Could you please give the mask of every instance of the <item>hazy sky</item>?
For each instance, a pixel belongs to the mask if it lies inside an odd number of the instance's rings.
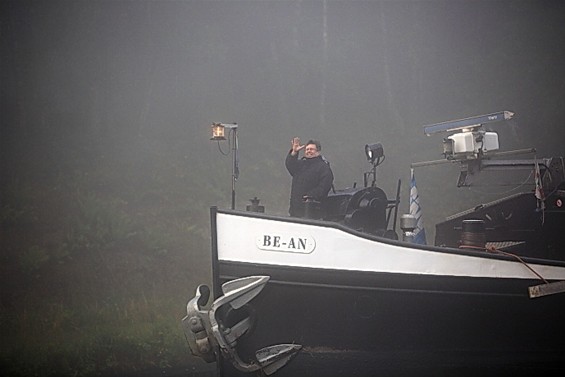
[[[61,149],[61,143],[81,138],[106,153],[131,149],[142,141],[148,145],[188,151],[187,164],[229,167],[229,163],[216,161],[216,147],[208,142],[211,122],[240,123],[241,185],[263,179],[267,188],[283,186],[286,193],[289,181],[282,162],[292,136],[319,138],[335,172],[337,186],[342,187],[361,181],[362,171],[368,169],[362,150],[366,142],[382,142],[388,159],[382,168],[383,185],[394,188],[398,177],[407,181],[410,162],[440,158],[442,137],[425,138],[421,125],[505,110],[517,112],[514,120],[500,127],[502,148],[538,147],[540,155],[563,154],[565,111],[565,3],[560,1],[309,1],[3,1],[1,5],[1,127],[3,148],[38,139]]]

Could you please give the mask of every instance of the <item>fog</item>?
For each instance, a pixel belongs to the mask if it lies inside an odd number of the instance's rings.
[[[237,208],[242,209],[257,195],[268,213],[286,214],[291,182],[283,163],[292,137],[320,139],[324,156],[332,163],[336,189],[363,183],[363,173],[371,168],[362,151],[366,143],[381,142],[387,159],[379,168],[377,182],[392,198],[399,178],[402,182],[401,213],[407,210],[410,163],[441,158],[443,135],[424,136],[423,125],[506,110],[516,113],[513,120],[488,127],[499,133],[501,150],[536,147],[538,158],[564,154],[565,95],[565,3],[558,1],[311,1],[4,1],[0,4],[1,60],[0,134],[2,186],[21,186],[21,181],[34,182],[37,189],[55,190],[53,182],[66,182],[79,176],[93,190],[118,197],[126,203],[156,203],[189,208],[175,215],[191,235],[207,239],[208,207],[230,208],[231,156],[223,156],[210,138],[212,122],[238,123],[240,176],[237,182]],[[430,228],[445,216],[473,205],[473,199],[491,200],[484,190],[455,189],[459,167],[452,165],[416,169],[425,224]],[[203,257],[209,250],[186,250],[191,259]],[[14,207],[9,195],[2,195],[3,208]],[[111,179],[99,179],[103,172],[112,170]],[[64,207],[53,216],[66,217]],[[219,146],[227,152],[227,142]]]
[[[506,1],[397,1],[393,2],[329,1],[153,1],[25,2],[3,2],[2,107],[2,141],[5,146],[17,139],[40,139],[62,149],[77,138],[112,159],[141,142],[186,150],[185,165],[206,165],[204,171],[214,174],[214,181],[224,185],[229,205],[230,163],[215,152],[216,146],[208,142],[211,122],[239,123],[241,176],[239,182],[238,207],[244,206],[251,195],[258,195],[268,207],[280,210],[286,206],[277,203],[288,188],[289,179],[281,162],[293,136],[321,139],[325,155],[334,167],[337,187],[351,186],[368,168],[362,149],[367,142],[382,142],[387,160],[379,170],[379,184],[394,189],[398,177],[407,182],[410,162],[441,158],[441,136],[425,138],[421,125],[504,110],[516,112],[515,121],[500,126],[502,148],[537,147],[540,156],[563,153],[563,88],[565,27],[562,22],[565,6],[559,1],[526,2]],[[194,181],[211,179],[195,168]],[[221,198],[209,198],[220,205]]]

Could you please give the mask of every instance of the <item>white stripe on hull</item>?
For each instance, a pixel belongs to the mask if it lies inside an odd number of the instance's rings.
[[[520,262],[438,251],[429,250],[413,245],[407,247],[363,238],[337,228],[257,217],[252,217],[218,212],[216,221],[218,256],[218,260],[248,263],[326,269],[431,275],[499,278],[537,279],[536,275]],[[548,280],[565,280],[565,267],[538,264],[529,264],[536,272]]]

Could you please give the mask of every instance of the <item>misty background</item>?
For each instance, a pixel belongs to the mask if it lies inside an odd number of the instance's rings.
[[[0,69],[1,279],[2,368],[12,374],[90,374],[192,365],[180,326],[186,301],[199,283],[210,281],[209,206],[231,206],[231,155],[224,156],[210,139],[212,122],[239,123],[239,172],[236,207],[243,210],[256,195],[269,213],[287,215],[290,178],[283,164],[292,137],[319,139],[334,172],[336,189],[363,184],[363,172],[371,170],[363,151],[365,143],[381,142],[387,159],[379,168],[377,183],[393,198],[398,179],[402,179],[401,214],[407,211],[411,162],[441,159],[443,135],[424,136],[422,125],[506,110],[515,112],[514,119],[488,128],[499,133],[501,150],[535,147],[539,158],[565,153],[565,2],[553,1],[184,1],[4,1],[0,3],[1,63]],[[528,186],[456,189],[457,165],[443,165],[415,170],[426,229],[433,236],[433,224],[446,216],[515,189],[534,190]],[[227,142],[219,146],[227,153]]]

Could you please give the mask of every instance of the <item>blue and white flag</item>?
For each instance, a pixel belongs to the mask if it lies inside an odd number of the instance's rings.
[[[414,174],[414,170],[415,169],[411,168],[410,194],[410,214],[416,217],[417,223],[416,228],[414,231],[414,243],[423,244],[427,244],[426,239],[425,230],[423,226],[422,209],[420,205],[418,191],[416,186],[416,182]]]

